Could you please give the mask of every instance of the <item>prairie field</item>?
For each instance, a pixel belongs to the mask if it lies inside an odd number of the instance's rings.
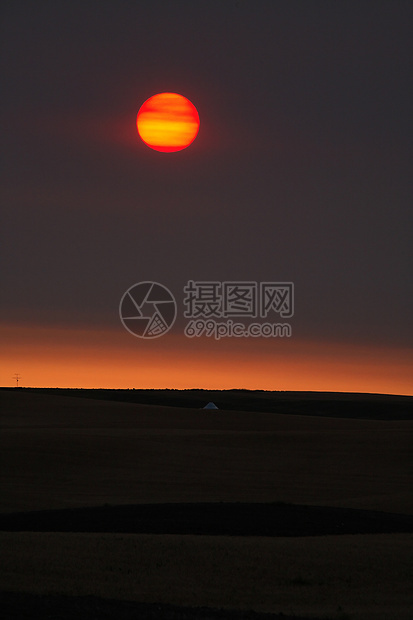
[[[58,594],[61,606],[53,617],[66,617],[60,609],[77,600],[77,617],[121,617],[122,604],[145,604],[158,606],[139,613],[131,606],[129,617],[177,618],[204,617],[242,617],[254,613],[309,618],[412,618],[413,598],[411,594],[413,523],[411,419],[391,419],[391,401],[386,419],[365,419],[320,415],[292,413],[216,410],[141,404],[19,390],[0,390],[0,452],[1,456],[0,521],[1,558],[0,590],[14,602],[7,606],[9,617],[30,617],[31,595],[47,606]],[[84,597],[94,596],[99,603],[93,615],[85,613]],[[110,601],[118,601],[118,613],[102,610]]]

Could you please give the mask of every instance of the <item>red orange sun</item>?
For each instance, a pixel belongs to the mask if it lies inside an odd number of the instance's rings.
[[[164,152],[172,152],[181,150],[189,146],[195,138],[199,129],[199,115],[194,105],[186,98],[180,94],[166,92],[154,95],[144,102],[137,115],[137,129],[142,140],[152,149]]]

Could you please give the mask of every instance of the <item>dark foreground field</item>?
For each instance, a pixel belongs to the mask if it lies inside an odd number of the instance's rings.
[[[165,604],[140,603],[131,601],[121,601],[92,596],[81,597],[60,595],[39,595],[8,592],[0,592],[0,607],[2,611],[2,617],[15,620],[27,620],[37,618],[53,618],[53,620],[106,620],[112,618],[118,620],[307,620],[302,616],[287,616],[283,614],[270,614],[251,611],[214,609],[206,607],[197,607],[187,608]]]
[[[1,462],[0,515],[0,603],[4,618],[167,618],[298,618],[407,619],[413,616],[413,602],[411,593],[413,518],[410,400],[381,399],[374,420],[374,397],[346,398],[337,398],[342,416],[328,416],[326,402],[333,408],[334,395],[305,396],[304,400],[291,396],[293,413],[268,411],[203,411],[198,408],[141,404],[90,398],[17,390],[0,390],[0,454]],[[354,416],[364,408],[364,420]],[[246,393],[246,409],[253,395]],[[314,415],[308,413],[311,399]]]

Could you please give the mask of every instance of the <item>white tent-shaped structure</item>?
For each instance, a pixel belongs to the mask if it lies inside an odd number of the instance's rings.
[[[203,409],[212,409],[216,410],[219,408],[212,402],[210,402],[204,406]]]

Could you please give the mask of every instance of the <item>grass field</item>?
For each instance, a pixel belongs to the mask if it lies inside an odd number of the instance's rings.
[[[39,593],[56,592],[79,596],[88,594],[115,599],[174,604],[178,606],[253,609],[257,611],[323,617],[378,618],[411,618],[412,605],[411,580],[413,565],[411,550],[413,535],[386,535],[291,538],[226,537],[147,535],[32,533],[0,533],[2,551],[1,588],[7,590],[20,590]]]
[[[172,503],[273,503],[342,508],[413,516],[411,438],[413,423],[410,419],[391,419],[391,402],[387,419],[362,419],[266,412],[204,411],[198,409],[117,402],[14,390],[0,390],[0,441],[1,469],[0,514],[43,510]],[[115,533],[111,531],[97,533],[90,524],[85,532],[0,531],[1,551],[0,589],[6,592],[81,595],[93,595],[107,599],[172,604],[182,609],[199,606],[334,618],[412,618],[413,604],[410,587],[413,572],[410,533],[359,534],[280,536],[193,535],[189,530],[184,534]]]

